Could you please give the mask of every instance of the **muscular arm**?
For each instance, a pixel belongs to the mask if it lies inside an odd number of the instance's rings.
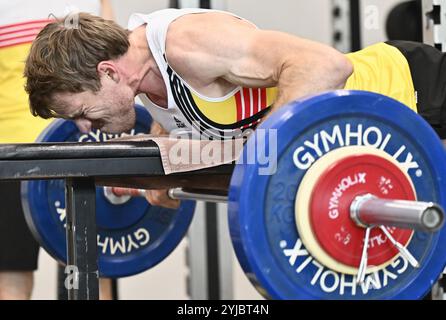
[[[268,87],[277,86],[279,90],[279,95],[273,107],[281,106],[297,98],[322,91],[342,88],[352,71],[352,65],[345,56],[328,46],[281,32],[260,30],[245,21],[233,17],[223,13],[206,13],[185,16],[172,23],[169,29],[166,46],[168,59],[173,68],[194,87],[203,93],[210,92],[215,84],[225,81],[230,84],[251,87]]]
[[[101,16],[105,19],[109,20],[113,20],[115,19],[113,11],[113,8],[111,3],[110,0],[101,0]]]

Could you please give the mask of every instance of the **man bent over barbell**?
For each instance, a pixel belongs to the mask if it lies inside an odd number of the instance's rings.
[[[72,119],[82,131],[97,129],[111,133],[119,133],[132,129],[135,120],[134,99],[138,94],[143,101],[153,102],[148,111],[159,125],[152,127],[152,133],[169,132],[179,128],[188,131],[213,129],[218,138],[235,129],[255,127],[267,113],[299,97],[335,89],[353,89],[377,92],[400,101],[424,117],[437,132],[442,139],[446,138],[446,114],[442,111],[446,98],[444,68],[444,55],[435,48],[420,43],[397,41],[376,44],[358,52],[345,55],[328,46],[281,32],[261,30],[247,20],[226,12],[198,9],[166,9],[147,15],[135,14],[130,17],[127,31],[111,21],[83,13],[70,23],[65,20],[55,21],[44,28],[33,43],[26,65],[25,74],[27,78],[26,89],[29,94],[31,110],[34,115],[45,118],[56,117]],[[169,199],[164,191],[149,191],[146,196],[153,205],[178,206],[178,201]]]

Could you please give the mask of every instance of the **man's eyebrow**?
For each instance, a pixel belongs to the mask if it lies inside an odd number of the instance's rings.
[[[57,118],[63,118],[61,119],[71,120],[76,118],[82,116],[84,112],[83,109],[77,111],[73,113],[71,113],[67,115],[62,115],[56,111],[55,110],[54,106],[53,108],[52,106],[51,111],[52,115]],[[66,106],[59,104],[58,103],[58,108],[55,108],[58,109],[67,109]]]

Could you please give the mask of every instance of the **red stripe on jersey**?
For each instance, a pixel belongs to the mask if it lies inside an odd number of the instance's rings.
[[[8,28],[21,29],[22,27],[25,28],[29,25],[32,24],[48,23],[54,21],[54,19],[42,19],[40,20],[31,20],[29,21],[16,23],[3,25],[0,26],[0,31],[1,31]]]
[[[237,122],[241,121],[243,119],[242,110],[242,104],[241,95],[241,91],[238,91],[235,95],[236,106],[237,112]]]
[[[250,94],[249,89],[245,88],[243,88],[243,95],[245,106],[244,118],[243,119],[249,118],[251,115],[251,111]]]
[[[252,107],[251,100],[251,93],[250,95],[251,89],[247,88],[243,88],[243,97],[245,105],[244,119],[246,119],[252,116],[251,107]],[[242,126],[242,129],[247,129],[249,126],[249,124]]]
[[[253,88],[252,90],[251,88],[253,95],[254,113],[255,114],[257,114],[261,109],[259,103],[259,90],[257,88]]]
[[[266,90],[267,90],[266,88],[262,88],[261,91],[261,108],[262,110],[266,108],[267,106],[267,99]]]
[[[18,45],[25,44],[29,43],[29,44],[33,42],[36,36],[35,35],[33,36],[20,38],[16,38],[6,41],[0,41],[0,48],[4,48]]]
[[[18,23],[5,25],[0,26],[0,46],[1,48],[22,44],[29,43],[33,41],[37,35],[46,25],[55,20],[48,19],[43,20],[33,20],[25,22]]]
[[[25,38],[34,37],[34,39],[37,35],[37,33],[33,32],[28,32],[30,33],[25,33],[23,34],[10,37],[4,37],[4,38],[0,36],[0,43],[9,41],[16,40],[17,38],[17,40]]]
[[[19,30],[13,30],[6,32],[0,32],[0,37],[3,37],[9,35],[19,36],[26,33],[29,34],[38,34],[42,28],[40,27],[33,27],[31,28],[27,28]]]

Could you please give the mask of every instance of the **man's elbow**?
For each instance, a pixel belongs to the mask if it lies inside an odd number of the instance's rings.
[[[336,52],[329,60],[331,65],[330,67],[332,74],[334,82],[336,88],[343,88],[347,80],[353,72],[353,65],[349,59],[344,55],[340,53]]]

